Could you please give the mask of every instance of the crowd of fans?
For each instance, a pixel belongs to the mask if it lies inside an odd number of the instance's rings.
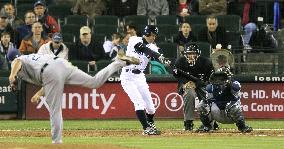
[[[232,14],[240,16],[243,30],[239,38],[242,39],[240,45],[241,49],[250,50],[255,47],[264,47],[275,48],[277,44],[273,37],[268,36],[266,42],[264,37],[270,28],[264,25],[270,22],[263,23],[263,17],[259,9],[256,8],[258,1],[254,0],[48,0],[37,0],[32,5],[33,9],[26,11],[23,18],[17,17],[17,7],[12,3],[7,3],[1,6],[0,19],[0,33],[1,37],[0,50],[0,70],[9,70],[9,63],[6,58],[7,51],[14,48],[19,49],[21,54],[38,53],[42,53],[51,54],[71,60],[76,60],[87,61],[89,65],[96,65],[96,62],[102,60],[111,60],[115,55],[120,47],[126,50],[128,39],[132,36],[141,36],[141,31],[138,26],[129,22],[124,22],[120,21],[118,32],[114,32],[111,37],[107,38],[104,42],[96,41],[93,32],[93,23],[96,16],[107,15],[111,15],[118,16],[122,21],[125,16],[134,15],[144,15],[149,17],[149,24],[155,24],[155,18],[160,15],[173,16],[177,16],[179,28],[173,36],[173,40],[164,40],[168,42],[176,43],[179,52],[183,50],[185,44],[193,42],[208,42],[214,50],[219,43],[225,49],[231,49],[228,39],[226,36],[226,29],[218,24],[217,15],[228,15]],[[48,5],[70,5],[70,15],[83,15],[88,17],[90,24],[79,28],[79,37],[69,48],[62,35],[61,25],[57,18],[49,14]],[[193,30],[191,22],[184,20],[185,17],[195,15],[206,15],[206,22],[197,34],[193,34]],[[273,14],[270,16],[265,16],[273,18]]]

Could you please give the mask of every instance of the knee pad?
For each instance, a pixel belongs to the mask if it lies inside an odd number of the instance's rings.
[[[225,110],[227,117],[231,119],[231,120],[235,122],[243,118],[241,106],[239,102],[229,102],[226,106]]]
[[[206,102],[202,100],[197,107],[197,111],[199,112],[200,116],[207,115],[212,111],[210,111],[210,107],[209,103],[206,103]]]

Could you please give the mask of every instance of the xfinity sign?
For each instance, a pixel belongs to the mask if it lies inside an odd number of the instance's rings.
[[[88,110],[89,109],[97,110],[102,109],[101,114],[106,114],[107,110],[109,109],[112,102],[114,100],[115,94],[112,94],[108,97],[107,98],[104,94],[100,94],[96,92],[96,89],[92,89],[92,92],[90,93],[86,93],[82,95],[78,93],[64,93],[62,97],[62,109],[69,109],[71,110],[75,108],[80,109]],[[45,97],[41,97],[41,101],[39,103],[36,108],[39,109],[43,107],[44,106],[49,112],[49,108]],[[98,101],[101,100],[103,105],[102,106],[98,105]],[[77,103],[75,106],[74,103]],[[90,101],[90,105],[89,103]]]

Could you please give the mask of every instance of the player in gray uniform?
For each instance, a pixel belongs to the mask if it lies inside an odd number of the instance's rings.
[[[10,61],[12,61],[12,68],[11,73],[9,77],[10,84],[13,89],[17,88],[16,87],[17,79],[22,79],[26,81],[43,87],[32,97],[31,102],[38,102],[41,96],[45,96],[49,109],[51,128],[52,143],[62,143],[62,131],[63,127],[62,110],[62,98],[63,94],[64,84],[80,85],[84,87],[93,88],[97,88],[104,84],[104,83],[113,73],[117,71],[124,66],[128,64],[139,64],[139,60],[133,57],[125,56],[123,50],[120,50],[117,56],[114,61],[105,68],[100,71],[93,77],[87,74],[71,64],[67,60],[50,55],[35,54],[25,55],[19,56],[20,54],[18,50],[12,50],[8,52],[7,56]]]
[[[232,74],[229,69],[230,68],[224,67],[220,67],[216,72],[212,73],[209,80],[211,82],[206,87],[206,99],[201,101],[198,106],[198,110],[200,115],[200,119],[203,125],[198,129],[198,132],[207,132],[213,129],[213,124],[214,120],[221,123],[235,123],[238,128],[238,130],[244,133],[248,133],[252,131],[252,127],[245,124],[245,120],[242,112],[240,98],[240,92],[241,86],[239,82],[232,79]]]
[[[137,52],[136,48],[138,45],[147,47],[150,50],[158,54],[158,48],[154,42],[158,33],[158,27],[151,25],[145,26],[145,28],[143,37],[139,37],[135,36],[130,37],[129,42],[127,48],[126,55],[135,57],[140,60],[140,64],[136,65],[130,65],[123,67],[120,77],[122,86],[124,90],[128,95],[130,99],[134,105],[136,114],[143,128],[143,135],[159,135],[160,133],[155,126],[153,118],[154,118],[155,110],[148,84],[147,84],[145,76],[144,71],[148,63],[151,56],[146,54],[142,52]],[[146,109],[146,114],[145,112]]]

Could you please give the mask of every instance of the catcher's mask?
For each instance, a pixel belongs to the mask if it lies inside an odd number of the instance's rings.
[[[201,52],[197,44],[189,44],[188,46],[187,44],[183,52],[184,57],[186,58],[190,66],[194,66],[196,62],[196,61],[201,54]]]

